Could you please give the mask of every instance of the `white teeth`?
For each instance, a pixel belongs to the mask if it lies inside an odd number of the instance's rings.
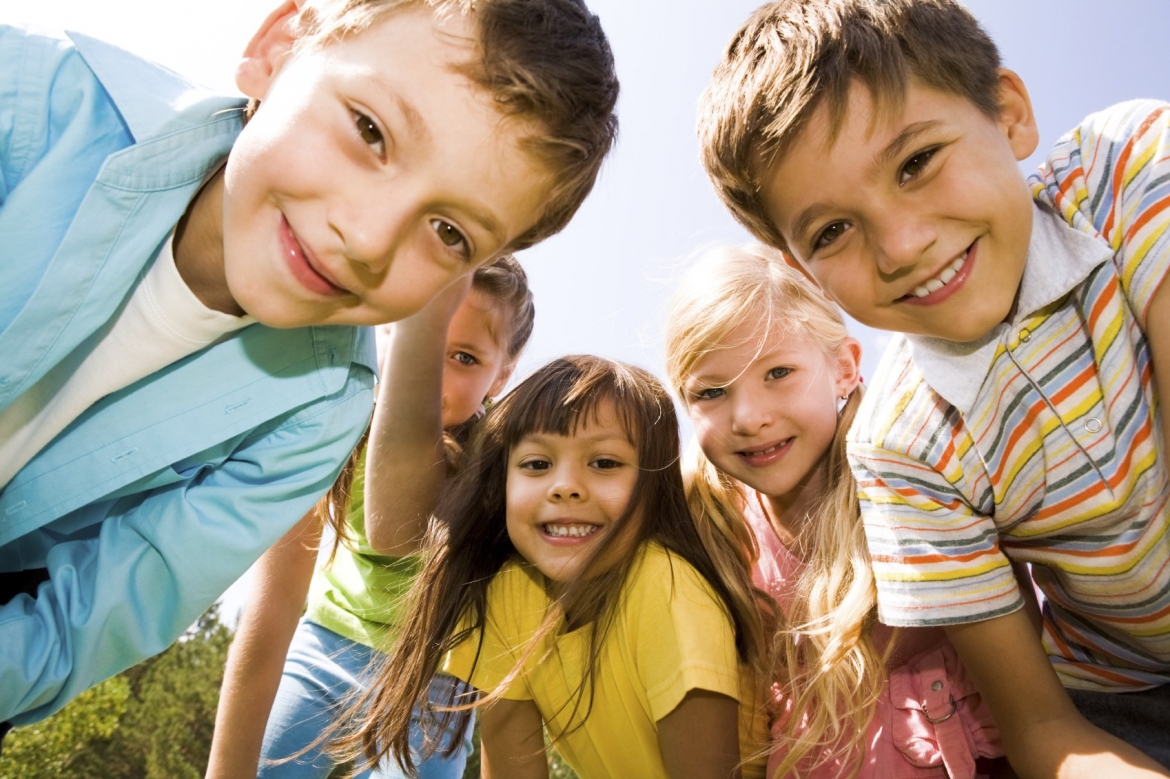
[[[597,525],[577,524],[568,525],[562,524],[550,524],[543,525],[548,536],[561,538],[566,537],[583,537],[591,535],[599,529]]]
[[[966,251],[964,253],[951,262],[937,277],[929,280],[922,285],[913,289],[912,294],[916,297],[922,298],[940,289],[950,282],[957,274],[964,264],[966,257]]]

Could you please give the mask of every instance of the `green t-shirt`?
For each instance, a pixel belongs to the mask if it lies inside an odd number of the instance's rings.
[[[401,618],[404,599],[422,565],[419,556],[390,557],[377,554],[369,546],[364,527],[364,487],[365,455],[363,450],[357,464],[346,521],[350,532],[350,541],[341,543],[331,563],[320,562],[311,581],[305,618],[357,643],[386,652]]]

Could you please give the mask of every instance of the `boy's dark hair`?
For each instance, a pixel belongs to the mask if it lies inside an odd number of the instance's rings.
[[[970,13],[954,0],[782,0],[760,7],[734,35],[700,102],[698,126],[702,161],[720,197],[733,215],[759,239],[783,250],[786,244],[769,218],[761,193],[762,179],[822,104],[827,106],[832,132],[839,131],[854,81],[867,87],[879,111],[899,108],[911,78],[933,89],[965,98],[991,119],[999,115],[998,76],[1000,56],[994,43]]]
[[[459,70],[492,95],[499,110],[506,116],[532,123],[537,130],[522,146],[550,173],[551,188],[539,221],[508,244],[510,252],[526,248],[563,229],[593,187],[602,162],[615,141],[618,125],[615,111],[619,88],[611,47],[598,19],[581,0],[305,0],[299,19],[307,41],[323,43],[360,32],[389,13],[412,6],[425,5],[437,13],[468,14],[479,30],[479,57]]]

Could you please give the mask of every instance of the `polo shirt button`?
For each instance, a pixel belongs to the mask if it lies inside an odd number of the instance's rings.
[[[937,691],[941,690],[943,686],[943,682],[939,680],[935,680],[931,685],[932,691]]]
[[[1020,330],[1019,336],[1019,340],[1024,343],[1028,343],[1030,340],[1031,334],[1028,329],[1025,328]]]
[[[1103,425],[1100,419],[1094,418],[1088,418],[1085,423],[1085,429],[1091,433],[1097,433],[1102,429]]]

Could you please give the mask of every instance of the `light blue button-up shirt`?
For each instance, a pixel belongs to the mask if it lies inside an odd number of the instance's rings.
[[[0,608],[0,720],[26,724],[50,715],[86,688],[166,648],[328,489],[369,420],[376,362],[370,332],[345,326],[277,330],[254,324],[98,402],[45,447],[0,492],[0,572],[46,567],[51,577],[33,598],[21,594]],[[6,406],[102,326],[125,299],[210,171],[225,157],[241,128],[241,100],[204,92],[166,70],[76,33],[62,39],[0,26],[0,409]]]

